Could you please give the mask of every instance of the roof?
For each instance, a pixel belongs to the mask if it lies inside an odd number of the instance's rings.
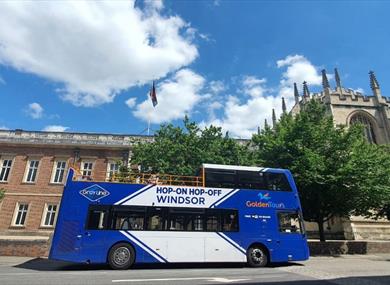
[[[269,168],[260,167],[248,166],[226,165],[218,164],[209,164],[206,163],[202,164],[202,167],[206,169],[214,169],[233,170],[239,170],[250,171],[254,171],[259,172],[257,171],[262,171]]]

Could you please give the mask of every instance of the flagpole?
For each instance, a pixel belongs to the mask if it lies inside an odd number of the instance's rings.
[[[150,117],[148,120],[147,134],[149,137],[150,133]]]

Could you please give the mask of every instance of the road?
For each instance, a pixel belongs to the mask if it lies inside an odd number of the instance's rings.
[[[345,255],[338,257],[312,257],[309,261],[297,263],[281,264],[276,264],[266,268],[248,268],[241,264],[189,264],[167,265],[144,265],[125,271],[114,271],[103,265],[81,265],[50,261],[46,259],[36,259],[16,257],[0,257],[0,285],[14,284],[39,285],[53,284],[57,285],[66,284],[90,284],[97,285],[101,284],[124,285],[134,284],[149,285],[161,285],[224,284],[257,284],[278,285],[282,284],[295,285],[301,284],[306,285],[333,284],[345,285],[390,284],[390,255]]]

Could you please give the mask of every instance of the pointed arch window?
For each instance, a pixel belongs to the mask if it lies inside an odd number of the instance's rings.
[[[357,114],[353,115],[350,121],[350,125],[356,124],[360,124],[363,125],[364,129],[364,133],[365,137],[369,143],[373,143],[377,144],[376,136],[375,133],[372,121],[365,115],[363,114]]]

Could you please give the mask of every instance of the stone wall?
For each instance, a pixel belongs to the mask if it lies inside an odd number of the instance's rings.
[[[40,257],[47,257],[49,253],[49,244],[48,239],[31,239],[27,240],[10,238],[11,239],[2,238],[0,241],[0,256],[17,256]]]
[[[330,255],[353,254],[371,254],[390,253],[390,241],[328,241],[324,242],[316,241],[308,241],[311,256],[320,255]]]

